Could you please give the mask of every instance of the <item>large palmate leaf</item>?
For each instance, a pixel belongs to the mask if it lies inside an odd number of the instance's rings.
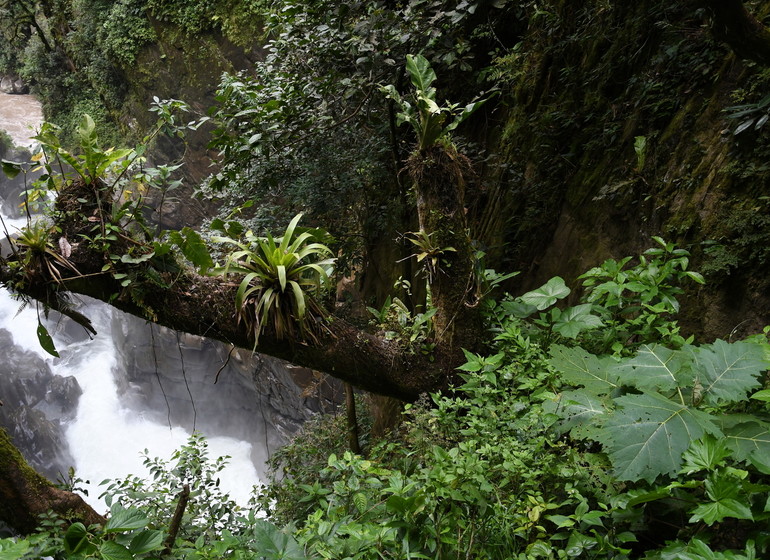
[[[724,434],[724,442],[733,452],[736,459],[747,462],[753,454],[762,457],[770,457],[770,424],[762,421],[755,416],[738,414],[730,414],[720,418],[718,422],[721,429]]]
[[[613,370],[614,361],[608,357],[598,357],[578,347],[574,348],[569,348],[559,345],[553,345],[550,350],[551,357],[548,362],[563,375],[564,380],[573,385],[582,385],[590,392],[595,395],[609,394],[613,390],[619,387],[617,375]]]
[[[594,432],[591,428],[596,426],[596,421],[608,411],[601,400],[584,391],[569,391],[561,394],[557,401],[546,401],[543,406],[546,412],[553,413],[562,418],[557,428],[560,433],[570,432],[572,437],[579,439],[593,436]]]
[[[582,331],[597,328],[603,325],[602,320],[597,316],[592,314],[592,304],[582,304],[573,307],[569,307],[560,312],[552,327],[554,331],[567,338],[576,338]]]
[[[652,483],[659,475],[672,475],[680,469],[683,455],[692,441],[700,438],[705,433],[722,435],[708,414],[675,402],[657,393],[651,392],[637,395],[626,395],[613,400],[619,407],[607,420],[597,438],[604,446],[620,480],[646,480]]]
[[[689,365],[691,361],[688,355],[683,352],[669,349],[659,345],[642,345],[635,357],[617,364],[613,371],[618,377],[622,384],[645,390],[669,391],[680,387],[691,387],[693,383],[693,375]]]
[[[540,287],[524,294],[519,299],[528,305],[534,306],[539,310],[544,310],[570,294],[570,290],[566,285],[564,281],[561,277],[556,276],[550,279],[547,283]]]
[[[769,367],[764,358],[764,351],[761,345],[747,342],[728,343],[718,339],[713,344],[692,349],[699,375],[699,381],[703,388],[703,402],[709,405],[716,405],[721,403],[738,401],[746,398],[749,391],[760,386],[758,376]]]

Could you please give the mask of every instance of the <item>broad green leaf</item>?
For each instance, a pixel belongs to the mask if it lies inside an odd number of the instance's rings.
[[[155,254],[154,250],[152,252],[141,255],[137,257],[133,257],[128,254],[123,254],[120,259],[122,263],[131,264],[138,264],[150,260]]]
[[[519,318],[527,318],[538,310],[535,306],[526,304],[520,301],[503,301],[500,305],[505,312]]]
[[[765,402],[770,402],[770,389],[764,389],[752,394],[750,398],[758,400]]]
[[[586,428],[592,427],[599,417],[606,413],[607,409],[601,400],[585,391],[571,391],[561,394],[556,401],[546,401],[543,406],[546,412],[553,413],[563,419],[558,428],[561,433],[570,431],[573,438],[580,438],[589,437]]]
[[[2,170],[9,179],[14,179],[22,170],[22,164],[3,159],[0,162],[2,166]]]
[[[707,435],[702,438],[693,442],[683,455],[684,464],[680,472],[689,474],[703,470],[713,470],[722,463],[723,460],[731,455],[731,453],[723,439],[718,440],[711,435]]]
[[[704,402],[709,405],[716,405],[726,402],[733,402],[745,399],[749,391],[760,386],[759,375],[767,369],[768,365],[764,358],[764,350],[760,345],[747,342],[728,343],[718,339],[713,344],[696,348],[691,350],[695,358],[695,371],[703,388],[703,394]]]
[[[725,415],[717,421],[724,435],[725,444],[733,451],[735,459],[742,461],[749,461],[751,456],[770,457],[770,424],[762,421],[751,415],[736,415]]]
[[[711,502],[698,505],[692,512],[689,522],[694,523],[699,521],[703,521],[708,525],[723,521],[727,517],[752,520],[753,518],[751,511],[747,506],[736,500],[732,499],[725,499],[717,502]]]
[[[131,508],[127,509],[123,508],[120,504],[115,504],[111,511],[111,515],[104,527],[104,533],[107,534],[117,532],[122,532],[145,527],[150,522],[141,510]]]
[[[422,55],[407,55],[406,60],[406,69],[410,76],[411,81],[416,90],[426,92],[428,91],[431,85],[436,79],[436,75],[427,59]]]
[[[164,535],[162,531],[148,529],[138,532],[131,540],[129,547],[130,552],[135,555],[144,554],[160,548],[163,544]]]
[[[539,310],[543,310],[554,304],[559,300],[564,298],[570,293],[570,289],[566,286],[564,280],[557,276],[552,278],[545,284],[539,288],[526,293],[518,298],[526,304],[535,306]]]
[[[361,514],[365,513],[369,505],[367,497],[364,493],[360,492],[356,492],[353,497],[353,502],[360,515]]]
[[[720,434],[710,415],[673,401],[659,394],[650,392],[642,394],[621,396],[613,401],[620,407],[606,421],[597,439],[603,444],[609,456],[619,480],[645,480],[652,483],[659,475],[673,475],[681,469],[682,457],[692,441],[701,438],[705,433]]]
[[[285,560],[308,560],[302,549],[293,537],[283,532],[274,525],[266,521],[258,520],[254,523],[253,534],[256,547],[259,551],[260,555],[266,558],[271,558]]]
[[[104,541],[99,548],[99,552],[104,560],[133,560],[134,556],[127,548],[113,541]]]
[[[64,536],[64,547],[66,552],[70,554],[75,554],[85,552],[85,550],[89,548],[88,533],[86,528],[83,523],[77,522],[70,525]]]
[[[573,385],[582,385],[590,392],[595,395],[607,394],[619,387],[617,375],[612,371],[613,359],[609,357],[601,357],[591,354],[579,347],[569,348],[559,345],[553,345],[550,351],[551,357],[548,362],[563,375],[564,380]]]
[[[38,319],[37,335],[39,342],[41,346],[46,352],[55,357],[61,357],[56,350],[54,343],[48,331]]]
[[[753,520],[753,516],[750,507],[741,502],[740,481],[722,472],[711,474],[706,480],[705,484],[706,496],[713,502],[700,504],[692,511],[691,522],[703,521],[709,525],[722,521],[725,517]]]
[[[184,256],[192,263],[201,270],[205,271],[213,267],[213,262],[207,248],[200,235],[195,231],[188,227],[184,227],[181,231],[170,232],[169,237],[172,242],[179,246]]]
[[[24,556],[29,549],[30,544],[27,540],[22,540],[15,542],[11,539],[2,539],[0,542],[0,560],[16,560]]]
[[[647,487],[633,489],[624,494],[613,497],[612,502],[613,507],[619,509],[625,509],[633,507],[640,504],[671,497],[673,489],[691,487],[699,485],[700,481],[691,481],[684,484],[676,481],[666,486],[655,487],[651,490]]]
[[[602,320],[597,316],[591,314],[592,304],[582,304],[575,306],[566,308],[560,314],[558,318],[553,325],[553,330],[565,337],[574,339],[583,331],[593,329],[603,325]]]
[[[473,102],[465,106],[463,109],[455,118],[450,124],[445,127],[445,131],[449,132],[457,128],[460,124],[466,120],[477,110],[486,103],[489,98]]]
[[[689,366],[690,360],[688,355],[683,352],[669,349],[659,345],[642,345],[634,358],[625,360],[613,367],[613,371],[618,377],[622,384],[644,390],[654,390],[671,391],[678,387],[688,387],[692,385],[693,376]]]

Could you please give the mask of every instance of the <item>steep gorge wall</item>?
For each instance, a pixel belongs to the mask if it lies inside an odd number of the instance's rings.
[[[705,14],[695,2],[547,2],[503,67],[505,110],[491,150],[503,154],[489,182],[498,188],[495,206],[507,220],[490,242],[501,248],[497,256],[509,268],[523,270],[521,290],[533,288],[557,273],[570,280],[605,259],[637,254],[651,245],[651,235],[659,235],[693,252],[693,268],[705,271],[708,287],[690,290],[682,319],[688,329],[710,338],[758,331],[770,318],[767,278],[770,234],[768,166],[770,127],[734,134],[735,127],[747,119],[727,119],[726,107],[759,101],[766,95],[770,71],[736,57],[728,47],[713,40]],[[637,155],[634,146],[637,137],[643,137],[647,147]],[[760,2],[759,12],[767,13],[768,2]]]
[[[714,39],[706,12],[696,0],[623,2],[619,0],[549,1],[522,4],[505,39],[507,52],[493,68],[502,90],[485,131],[486,152],[493,155],[483,166],[479,183],[487,187],[471,203],[469,211],[477,225],[474,234],[489,247],[490,263],[499,270],[522,270],[515,292],[535,287],[557,273],[570,280],[609,257],[632,255],[651,246],[650,236],[661,235],[693,252],[693,267],[704,271],[709,286],[690,290],[686,327],[709,338],[759,330],[770,315],[766,278],[769,263],[768,166],[770,127],[733,134],[741,119],[727,119],[726,107],[761,101],[770,85],[770,70],[745,61]],[[154,119],[147,109],[153,97],[183,99],[201,113],[210,105],[222,72],[246,68],[260,56],[254,40],[235,44],[216,31],[189,34],[163,21],[151,22],[156,40],[138,49],[134,63],[123,67],[122,99],[115,116],[126,130],[144,130]],[[172,160],[186,153],[190,185],[207,175],[210,160],[205,148],[207,130],[192,134],[188,144],[163,144],[161,158]],[[175,209],[168,227],[195,224],[210,210],[183,194],[184,203]],[[760,1],[749,4],[759,18],[770,11],[770,2]],[[637,155],[634,146],[637,138],[643,138],[646,148]]]

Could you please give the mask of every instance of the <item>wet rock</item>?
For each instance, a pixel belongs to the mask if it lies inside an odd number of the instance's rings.
[[[28,406],[23,405],[16,408],[11,417],[13,424],[11,428],[6,428],[14,443],[30,465],[37,471],[53,481],[57,480],[61,473],[66,473],[69,467],[75,463],[69,451],[61,425],[57,422],[49,420],[42,411]]]
[[[63,378],[53,374],[47,362],[35,353],[24,350],[14,345],[13,336],[6,330],[0,330],[0,346],[4,351],[3,361],[0,365],[0,394],[4,403],[0,410],[0,426],[5,428],[25,458],[39,472],[55,480],[59,472],[65,472],[73,463],[65,438],[61,422],[74,416],[81,390],[75,379],[71,377]]]
[[[0,78],[0,92],[7,94],[29,94],[29,87],[20,77],[5,75]]]
[[[265,475],[265,463],[271,453],[283,444],[315,412],[334,410],[345,394],[336,380],[267,356],[229,347],[214,340],[174,332],[120,313],[113,322],[112,332],[121,355],[117,361],[121,365],[115,373],[119,390],[125,394],[123,402],[155,421],[197,430],[210,437],[224,435],[252,443],[252,458],[260,476]]]

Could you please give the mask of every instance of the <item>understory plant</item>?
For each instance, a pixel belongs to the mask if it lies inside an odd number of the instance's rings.
[[[656,308],[662,300],[673,310],[681,281],[688,279],[684,253],[660,240],[658,249],[636,260],[608,261],[585,278],[598,279],[586,287],[586,312],[571,312],[567,306],[555,310],[568,289],[561,278],[520,296],[488,304],[491,331],[490,352],[479,354],[466,351],[458,386],[407,405],[399,430],[386,440],[370,443],[363,456],[345,450],[345,427],[316,422],[308,425],[323,429],[297,438],[280,452],[275,478],[257,501],[262,512],[240,510],[219,493],[216,481],[222,461],[206,468],[198,439],[182,449],[174,465],[148,461],[155,483],[130,478],[108,486],[109,503],[143,512],[149,530],[161,530],[171,515],[179,488],[188,482],[197,501],[184,518],[183,529],[171,552],[172,557],[190,559],[444,559],[469,558],[529,560],[595,559],[600,560],[751,560],[766,557],[770,548],[770,461],[770,390],[765,389],[770,349],[765,333],[740,341],[717,341],[706,344],[670,336],[672,316]],[[35,541],[0,541],[0,551],[22,549]],[[535,308],[525,315],[522,306]]]

